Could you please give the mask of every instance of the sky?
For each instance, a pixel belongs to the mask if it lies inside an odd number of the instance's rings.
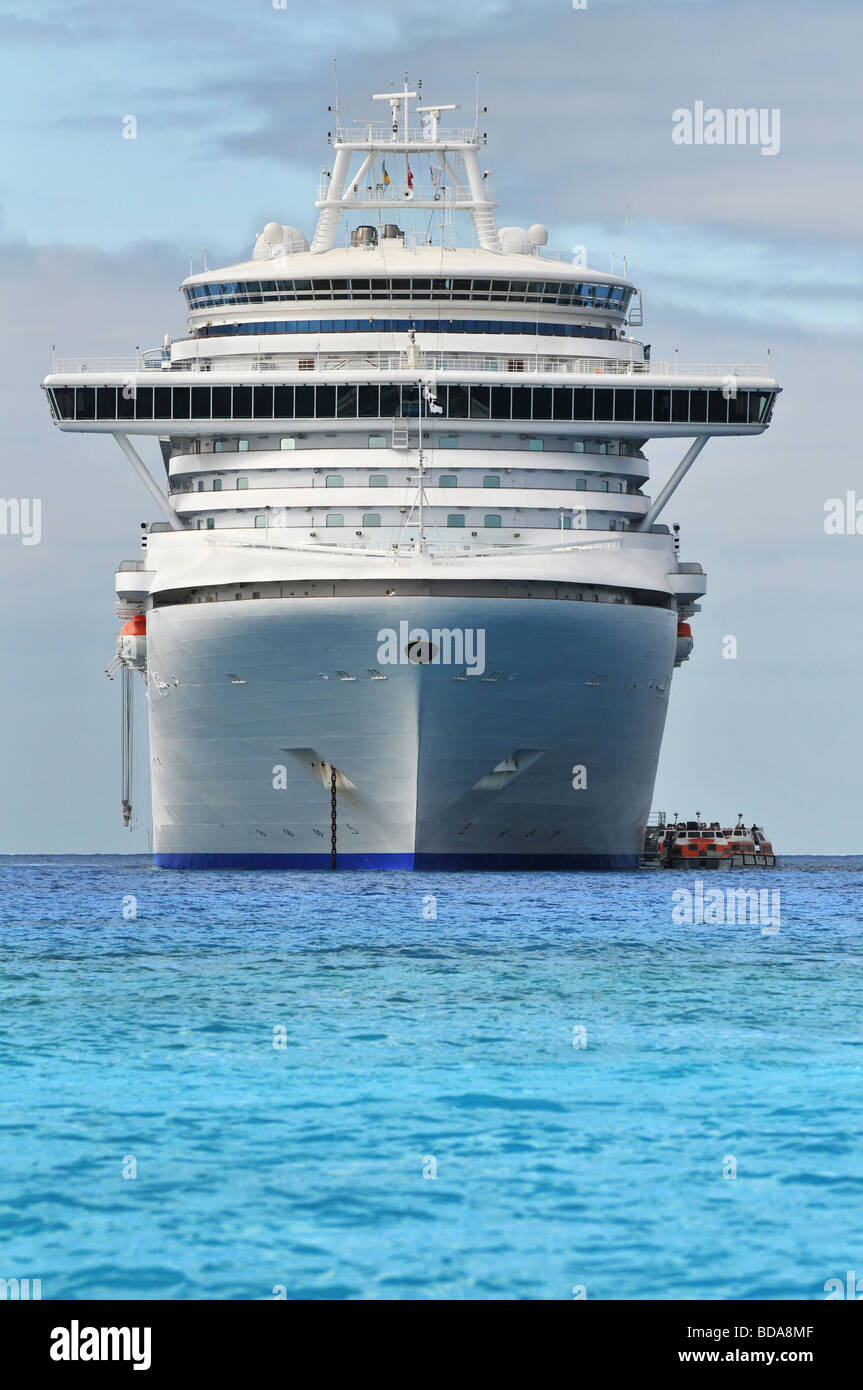
[[[120,825],[120,687],[103,674],[114,648],[113,573],[117,561],[138,555],[140,525],[153,508],[112,440],[56,431],[38,385],[57,354],[128,355],[185,328],[177,286],[189,269],[247,259],[256,233],[271,219],[313,231],[315,186],[327,158],[336,62],[343,118],[366,118],[372,93],[421,77],[426,100],[459,101],[470,118],[478,79],[500,225],[544,222],[562,255],[584,244],[590,265],[606,271],[627,252],[630,277],[644,290],[646,339],[660,360],[771,362],[783,388],[770,430],[760,438],[711,440],[662,519],[681,523],[681,558],[705,565],[709,591],[693,623],[694,655],[675,675],[653,807],[764,823],[780,853],[863,853],[863,743],[857,737],[863,657],[858,612],[863,536],[825,534],[825,503],[862,487],[856,414],[861,376],[861,131],[858,70],[863,14],[857,3],[802,4],[794,0],[585,0],[487,0],[376,4],[153,0],[140,6],[44,0],[41,6],[0,4],[0,301],[4,318],[0,497],[42,499],[43,533],[39,546],[0,534],[0,632],[3,644],[0,853],[144,852],[147,848],[145,702],[138,698],[138,828],[130,834]],[[696,104],[778,112],[779,149],[768,156],[757,145],[675,144],[673,112]],[[650,446],[654,496],[684,447],[658,441]],[[736,637],[737,659],[724,658],[728,635]]]

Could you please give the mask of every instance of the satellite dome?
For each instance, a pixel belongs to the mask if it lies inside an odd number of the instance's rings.
[[[510,254],[524,254],[530,252],[530,244],[527,231],[519,227],[505,227],[500,230],[499,239],[501,251]]]
[[[268,222],[256,240],[252,259],[270,259],[276,256],[306,251],[309,249],[309,243],[303,233],[293,226],[285,226],[276,222]]]
[[[533,224],[528,230],[527,234],[529,243],[535,247],[546,246],[548,239],[548,228],[541,224]]]

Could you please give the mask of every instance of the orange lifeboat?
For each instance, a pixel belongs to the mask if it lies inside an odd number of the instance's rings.
[[[675,666],[679,666],[684,661],[688,659],[693,648],[693,640],[690,626],[687,622],[679,621],[677,627],[677,635],[675,659]]]

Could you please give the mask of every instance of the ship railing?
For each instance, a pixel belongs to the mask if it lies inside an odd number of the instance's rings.
[[[335,135],[336,143],[342,143],[381,146],[385,148],[390,145],[422,144],[434,149],[435,143],[428,139],[422,126],[410,122],[406,133],[403,128],[395,140],[391,126],[371,121],[342,126],[337,124]],[[476,129],[447,127],[441,130],[439,143],[444,143],[448,146],[455,144],[479,144]],[[388,172],[393,179],[394,171],[389,168]]]
[[[324,353],[290,356],[262,354],[203,360],[196,358],[170,360],[163,358],[159,349],[154,354],[143,353],[130,358],[54,358],[54,374],[136,372],[165,367],[171,370],[211,375],[247,373],[342,372],[354,375],[374,371],[460,372],[477,373],[484,372],[529,375],[558,374],[595,377],[600,375],[627,376],[702,377],[720,381],[732,377],[763,378],[771,375],[771,363],[687,363],[675,361],[638,361],[631,359],[592,357],[559,357],[521,352],[475,355],[454,353],[400,352],[374,354]]]

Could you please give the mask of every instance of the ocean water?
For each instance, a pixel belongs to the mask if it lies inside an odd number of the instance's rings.
[[[544,1299],[597,1298],[825,1298],[824,1281],[863,1268],[863,859],[786,859],[780,872],[705,873],[704,886],[780,889],[779,932],[753,924],[675,923],[672,893],[695,878],[656,870],[633,874],[171,873],[134,857],[0,858],[0,1277],[40,1278],[47,1298],[267,1299],[274,1298]]]

